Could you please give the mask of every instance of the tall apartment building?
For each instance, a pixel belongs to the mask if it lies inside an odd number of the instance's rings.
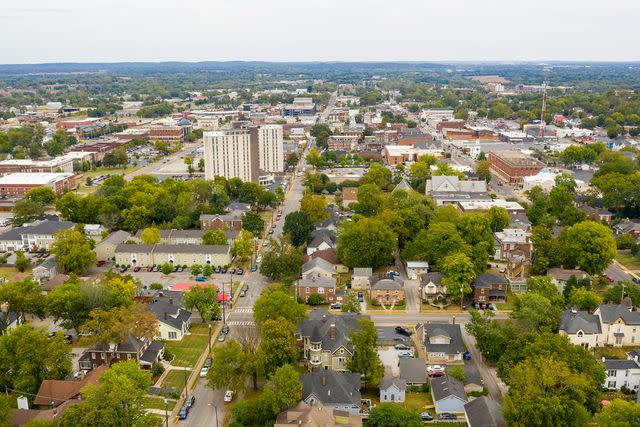
[[[222,176],[228,179],[236,177],[246,181],[259,181],[259,177],[267,173],[284,172],[283,136],[282,125],[267,125],[259,127],[242,124],[235,124],[233,129],[227,129],[203,133],[204,144],[205,178],[212,179],[216,176]]]

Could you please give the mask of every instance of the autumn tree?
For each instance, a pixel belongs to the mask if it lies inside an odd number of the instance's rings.
[[[57,263],[64,271],[79,274],[84,273],[87,269],[95,260],[96,256],[92,249],[87,237],[80,232],[74,229],[58,231],[54,236],[54,241],[51,247],[51,250]]]
[[[140,238],[142,243],[151,245],[155,244],[160,243],[161,237],[160,232],[157,227],[153,226],[154,227],[148,227],[143,230]]]
[[[307,191],[301,200],[301,204],[300,211],[306,213],[311,221],[315,223],[316,222],[321,221],[327,218],[326,207],[327,209],[327,204],[326,199],[324,195],[315,195]]]
[[[249,231],[242,229],[238,235],[235,239],[233,244],[231,248],[231,252],[233,256],[243,260],[250,258],[253,252],[254,248],[253,234]]]

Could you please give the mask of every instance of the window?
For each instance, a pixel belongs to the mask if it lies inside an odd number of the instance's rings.
[[[318,294],[324,294],[324,288],[322,287],[318,287]]]
[[[169,340],[170,339],[177,339],[177,333],[172,331],[168,333]]]
[[[583,343],[581,343],[581,345],[584,349],[588,349],[589,348],[589,344],[585,342]]]
[[[615,344],[618,345],[622,345],[622,337],[619,337],[619,336],[615,338]]]
[[[92,359],[96,359],[96,354],[94,351],[92,354],[91,352],[91,357]]]
[[[128,353],[127,356],[127,360],[130,360],[131,358],[131,354]]]
[[[583,335],[584,335],[582,331],[578,331],[577,334],[578,337],[583,337]]]
[[[616,370],[608,370],[607,372],[607,376],[612,377],[616,376]]]

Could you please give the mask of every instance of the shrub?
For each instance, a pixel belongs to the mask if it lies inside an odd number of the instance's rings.
[[[154,362],[151,368],[151,373],[153,378],[159,377],[165,370],[164,366],[161,364],[157,362]]]
[[[166,361],[170,362],[174,358],[174,354],[169,350],[165,348],[163,358]]]
[[[149,285],[149,289],[154,290],[161,290],[163,289],[163,285],[159,283],[153,283]]]
[[[424,383],[421,388],[422,388],[422,392],[427,393],[430,391],[430,386],[428,382],[426,383]]]
[[[308,297],[307,302],[308,304],[313,306],[325,304],[325,299],[324,295],[317,294],[313,294]]]

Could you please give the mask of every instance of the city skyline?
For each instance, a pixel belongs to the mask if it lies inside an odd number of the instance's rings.
[[[212,4],[199,0],[182,5],[166,1],[94,1],[89,5],[78,0],[63,0],[54,7],[42,0],[6,0],[0,10],[0,37],[11,42],[0,47],[0,63],[9,64],[68,62],[90,62],[227,61],[234,60],[288,62],[308,61],[373,62],[385,61],[440,62],[471,61],[629,61],[640,60],[634,47],[638,39],[634,24],[640,16],[640,6],[619,1],[610,2],[605,6],[594,0],[558,3],[542,0],[534,4],[515,6],[506,0],[489,0],[480,4],[466,0],[452,0],[443,5],[409,0],[391,3],[378,0],[341,2],[297,2],[285,0],[267,4],[250,0],[239,5],[223,1]]]

